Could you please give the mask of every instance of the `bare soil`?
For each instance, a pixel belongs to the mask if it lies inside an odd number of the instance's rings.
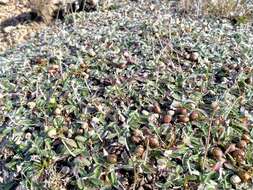
[[[39,31],[47,25],[42,22],[36,21],[30,13],[30,9],[27,5],[27,0],[10,0],[9,3],[5,4],[0,4],[0,52],[2,52],[19,44],[27,40],[28,40]]]

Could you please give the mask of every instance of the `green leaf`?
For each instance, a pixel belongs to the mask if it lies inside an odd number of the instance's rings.
[[[87,138],[83,136],[78,135],[78,136],[75,137],[75,140],[81,142],[85,143],[87,140]]]
[[[117,185],[118,184],[117,181],[117,177],[115,173],[115,171],[112,171],[109,175],[108,177],[112,185]]]
[[[77,148],[78,146],[76,142],[72,139],[67,138],[63,138],[63,139],[67,145],[71,146],[69,147]]]

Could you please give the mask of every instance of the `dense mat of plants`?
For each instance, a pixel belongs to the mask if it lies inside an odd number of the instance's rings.
[[[80,13],[69,17],[65,23],[61,23],[41,33],[28,43],[0,55],[0,173],[1,189],[170,189],[248,189],[252,187],[253,163],[252,141],[253,133],[252,97],[253,91],[252,57],[253,53],[253,31],[250,25],[235,25],[228,20],[222,20],[209,17],[194,19],[171,13],[168,3],[159,4],[131,2],[104,12]]]

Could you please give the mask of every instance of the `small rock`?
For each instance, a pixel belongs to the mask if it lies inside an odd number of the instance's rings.
[[[172,116],[175,115],[175,111],[174,110],[170,110],[169,109],[168,114]]]
[[[0,0],[0,4],[6,5],[7,4],[11,1],[7,0]]]
[[[28,102],[27,105],[30,109],[34,109],[36,106],[36,102]]]
[[[96,56],[96,52],[92,49],[91,48],[88,52],[88,53],[91,57],[95,57]]]
[[[28,132],[28,133],[25,134],[25,139],[27,140],[31,140],[32,136],[32,134]]]
[[[236,175],[232,175],[234,176],[231,176],[230,180],[232,184],[234,184],[235,185],[240,183],[241,181],[240,177]]]
[[[90,0],[86,2],[90,3],[93,7],[94,6],[98,5],[99,0]]]
[[[62,111],[60,108],[56,108],[54,112],[56,115],[61,115]]]
[[[17,190],[25,190],[26,189],[23,185],[19,185],[14,189]]]
[[[3,30],[5,33],[9,33],[13,31],[13,30],[17,28],[13,26],[8,26],[3,29]]]
[[[190,55],[190,59],[193,61],[197,61],[199,58],[199,53],[197,52],[192,52]]]
[[[50,138],[54,138],[57,134],[57,132],[55,128],[51,128],[53,129],[49,129],[47,133],[47,134]]]
[[[69,174],[70,172],[70,168],[67,166],[63,166],[61,170],[61,173],[65,175]]]

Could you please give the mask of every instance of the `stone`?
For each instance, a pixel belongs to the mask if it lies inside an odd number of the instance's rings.
[[[3,30],[5,33],[9,33],[13,31],[13,30],[17,28],[13,26],[8,26],[3,29]]]
[[[0,0],[0,4],[6,5],[7,4],[11,1],[9,0]]]

